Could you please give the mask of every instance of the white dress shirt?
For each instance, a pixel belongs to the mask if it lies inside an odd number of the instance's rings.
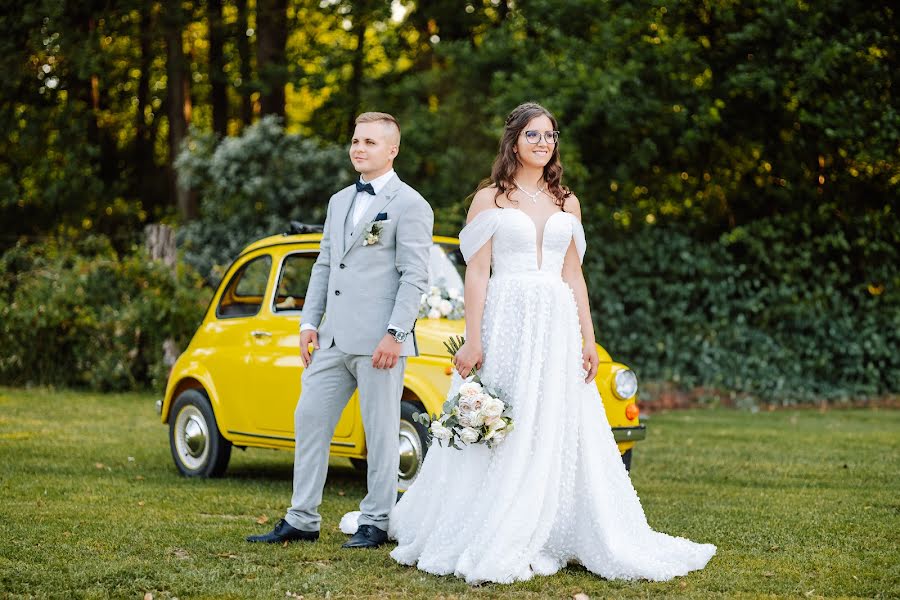
[[[353,210],[352,221],[354,228],[371,204],[373,200],[380,192],[391,178],[395,175],[395,171],[391,168],[388,172],[376,178],[369,182],[367,182],[360,176],[361,183],[370,183],[375,191],[375,196],[364,191],[357,192],[353,204]]]
[[[360,176],[361,183],[370,183],[375,191],[375,196],[365,191],[360,191],[356,193],[353,203],[352,225],[355,227],[368,209],[371,203],[374,199],[395,174],[395,170],[391,169],[389,171],[371,181],[367,182]],[[300,327],[300,332],[307,330],[317,331],[317,327],[309,323],[302,323]],[[393,326],[389,324],[389,328],[400,329]]]

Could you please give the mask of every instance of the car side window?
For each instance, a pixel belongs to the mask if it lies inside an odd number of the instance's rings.
[[[271,257],[267,254],[249,261],[240,267],[228,283],[221,297],[216,313],[218,317],[223,318],[245,317],[256,315],[261,308],[271,268]]]
[[[302,310],[313,266],[318,256],[318,252],[301,252],[287,255],[283,261],[279,275],[278,286],[273,308],[275,312],[297,311]]]

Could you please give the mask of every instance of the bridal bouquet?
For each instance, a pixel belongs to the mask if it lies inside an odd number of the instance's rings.
[[[502,442],[513,429],[513,421],[510,407],[500,400],[498,392],[485,386],[478,375],[477,370],[473,368],[472,373],[460,387],[457,394],[445,401],[441,416],[417,413],[412,416],[415,420],[429,428],[430,441],[437,439],[440,446],[444,442],[456,449],[461,449],[458,443],[469,444],[485,443],[490,448]],[[456,335],[444,344],[452,356],[458,351],[465,339]]]

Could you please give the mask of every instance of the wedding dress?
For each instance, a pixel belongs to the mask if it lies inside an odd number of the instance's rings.
[[[485,384],[500,391],[502,400],[513,406],[514,430],[492,450],[480,443],[458,450],[432,443],[416,481],[391,511],[388,534],[399,543],[390,555],[396,560],[434,574],[453,574],[471,583],[491,582],[506,583],[554,573],[572,561],[605,578],[666,580],[705,566],[717,548],[651,530],[615,443],[595,382],[584,383],[581,334],[574,294],[561,276],[565,254],[573,239],[581,260],[586,246],[581,222],[569,212],[553,213],[545,223],[541,237],[533,220],[523,210],[494,208],[479,213],[460,233],[461,249],[466,260],[492,239],[492,274],[488,286],[482,326],[483,365],[479,373]],[[463,380],[454,372],[450,394],[455,394]]]

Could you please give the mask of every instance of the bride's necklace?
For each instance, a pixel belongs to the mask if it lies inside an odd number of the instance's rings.
[[[534,193],[530,193],[524,189],[522,187],[514,178],[514,183],[518,190],[528,197],[532,202],[532,203],[536,204],[536,200],[538,195],[542,194],[544,191],[544,187],[539,187]]]

